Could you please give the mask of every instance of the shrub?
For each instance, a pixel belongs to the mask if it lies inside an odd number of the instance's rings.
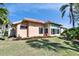
[[[62,33],[60,34],[63,36],[68,40],[70,40],[79,39],[79,27],[75,28],[71,28],[66,30]]]

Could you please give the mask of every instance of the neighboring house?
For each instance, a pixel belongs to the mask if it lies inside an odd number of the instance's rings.
[[[12,29],[11,24],[6,24],[8,25],[0,25],[0,38],[4,36],[5,35],[9,37],[11,35],[9,34],[10,32],[11,27]]]
[[[61,24],[59,24],[51,22],[47,21],[49,22],[45,22],[34,19],[28,18],[26,18],[22,21],[21,21],[13,23],[13,24],[15,28],[16,33],[16,37],[20,37],[25,38],[30,37],[43,36],[59,36],[61,32],[63,32],[64,29]]]

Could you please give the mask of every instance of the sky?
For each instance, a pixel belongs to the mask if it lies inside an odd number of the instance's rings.
[[[65,16],[62,20],[61,13],[59,10],[60,8],[63,4],[61,3],[8,3],[7,2],[6,7],[9,11],[9,16],[8,17],[12,23],[13,22],[14,22],[22,20],[25,18],[33,18],[38,20],[39,21],[40,20],[45,21],[49,21],[49,20],[53,22],[61,24],[65,27],[69,28],[73,26],[69,23],[69,19],[67,14],[68,14],[67,12]]]

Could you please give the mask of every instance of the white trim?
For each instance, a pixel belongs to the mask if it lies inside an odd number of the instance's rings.
[[[19,21],[13,22],[13,24],[21,23],[23,21],[21,20]]]

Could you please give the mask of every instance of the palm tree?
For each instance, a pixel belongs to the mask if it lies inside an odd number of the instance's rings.
[[[0,20],[1,22],[0,23],[3,24],[7,24],[8,22],[8,17],[7,19],[8,11],[6,8],[0,8]]]
[[[74,6],[75,14],[75,18],[77,22],[77,23],[79,27],[79,3],[76,3],[74,4],[75,8]]]
[[[1,6],[0,11],[0,22],[1,20],[0,24],[7,24],[9,22],[8,17],[7,17],[9,12],[8,12],[7,8],[2,8]],[[3,3],[0,3],[0,5],[5,6]]]
[[[9,12],[8,12],[7,8],[3,7],[1,7],[0,10],[0,22],[1,28],[5,26],[10,22],[8,18],[9,17],[7,17]],[[7,29],[2,29],[3,33],[4,34],[6,30]],[[5,6],[3,3],[0,3],[0,5]]]
[[[70,12],[68,14],[70,21],[70,23],[72,23],[74,29],[75,25],[75,21],[74,8],[74,3],[70,3],[68,4],[62,5],[60,9],[60,10],[62,14],[62,19],[67,11]]]

